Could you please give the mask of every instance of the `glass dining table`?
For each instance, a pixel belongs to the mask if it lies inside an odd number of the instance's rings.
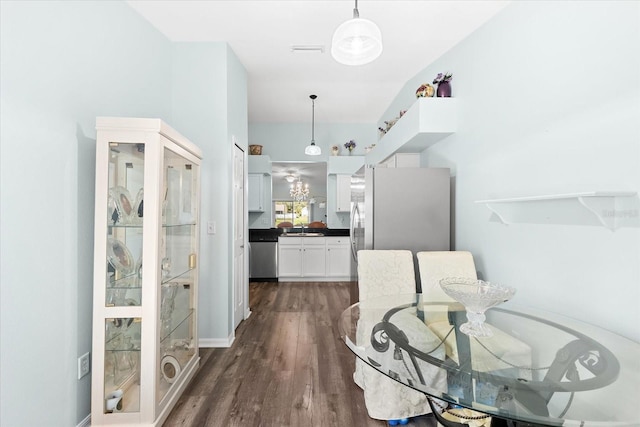
[[[459,426],[448,414],[460,414],[459,408],[467,408],[480,413],[478,418],[490,416],[490,426],[592,426],[605,427],[640,426],[640,344],[599,327],[564,316],[507,302],[486,312],[486,322],[494,332],[493,336],[478,338],[461,333],[458,327],[467,320],[464,307],[456,302],[425,302],[420,293],[379,297],[356,303],[342,313],[339,323],[341,337],[352,352],[369,366],[404,385],[426,394],[435,416],[443,426]],[[431,381],[428,376],[434,372],[434,365],[442,376],[446,374],[447,381]]]

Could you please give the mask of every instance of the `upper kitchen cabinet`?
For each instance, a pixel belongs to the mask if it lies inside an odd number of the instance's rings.
[[[265,203],[264,180],[263,174],[249,173],[248,176],[248,212],[265,212]]]
[[[384,161],[378,165],[378,167],[397,168],[420,168],[420,153],[396,153],[388,158]]]
[[[328,176],[327,180],[329,196],[328,201],[331,209],[327,216],[327,222],[330,228],[346,228],[349,224],[349,220],[351,196],[351,176],[364,166],[364,156],[332,156],[328,158],[327,171]]]
[[[265,155],[248,155],[248,195],[247,208],[250,213],[265,214],[265,216],[270,216],[271,196],[271,185],[272,163],[270,157]]]
[[[347,175],[339,174],[336,178],[336,212],[343,212],[350,213],[351,195],[351,175]]]
[[[373,150],[366,154],[364,162],[368,165],[377,165],[395,153],[420,153],[430,146],[455,132],[457,128],[457,100],[453,98],[418,98],[415,102],[390,130],[382,137]]]
[[[198,367],[199,362],[197,325],[198,253],[201,150],[158,119],[98,118],[96,152],[96,200],[95,204],[92,395],[91,412],[91,425],[131,425],[152,426],[161,425]]]

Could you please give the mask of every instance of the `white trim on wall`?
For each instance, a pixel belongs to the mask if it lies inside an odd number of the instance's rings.
[[[200,338],[198,344],[200,348],[230,348],[235,340],[235,334],[231,333],[227,338]]]
[[[76,427],[89,427],[91,424],[91,415],[89,413],[78,425],[77,423]]]

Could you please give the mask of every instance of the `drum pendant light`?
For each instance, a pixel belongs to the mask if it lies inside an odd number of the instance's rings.
[[[317,155],[321,155],[321,151],[320,147],[315,144],[314,135],[314,129],[315,103],[316,95],[310,95],[312,102],[312,136],[311,143],[305,149],[305,155],[311,155],[315,156]]]
[[[359,17],[357,0],[355,0],[355,7],[353,11],[353,19],[347,21],[340,25],[335,31],[332,40],[331,53],[334,59],[341,64],[353,66],[366,64],[374,60],[379,57],[383,49],[381,32],[377,25],[371,21]]]

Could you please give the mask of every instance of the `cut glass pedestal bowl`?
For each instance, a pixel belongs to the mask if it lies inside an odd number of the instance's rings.
[[[440,281],[440,285],[444,292],[456,301],[464,305],[467,312],[467,317],[468,321],[460,326],[460,331],[470,336],[477,337],[489,337],[493,335],[492,330],[484,324],[486,318],[484,313],[487,309],[507,301],[515,295],[515,289],[510,287],[494,284],[480,280],[464,278],[445,278]]]

